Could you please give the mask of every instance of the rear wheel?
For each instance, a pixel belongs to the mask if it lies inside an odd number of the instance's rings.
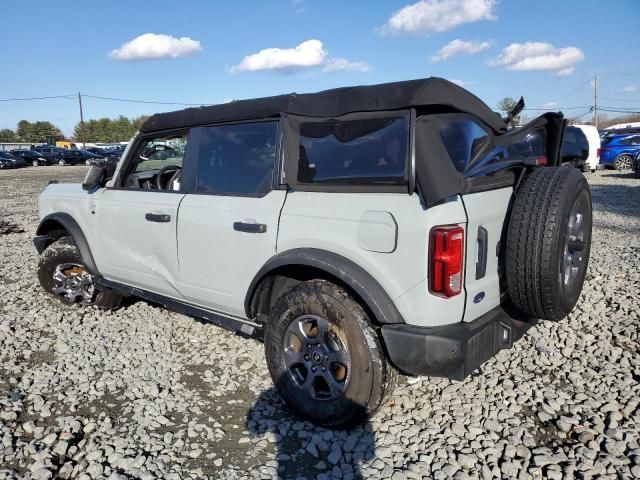
[[[88,167],[89,166],[92,164],[92,161],[88,159],[85,161],[85,163]]]
[[[543,167],[535,170],[527,177],[517,193],[510,219],[507,237],[506,254],[507,281],[510,298],[517,308],[524,313],[541,319],[560,320],[570,313],[577,301],[581,292],[588,264],[591,243],[592,209],[590,188],[583,175],[574,169],[558,167]]]
[[[334,428],[345,428],[359,423],[376,412],[390,396],[397,382],[397,373],[387,361],[376,332],[362,307],[341,288],[325,280],[315,280],[302,283],[279,299],[270,313],[265,333],[265,350],[267,363],[272,379],[284,401],[299,415],[325,427]]]
[[[622,154],[615,158],[614,166],[616,170],[625,170],[631,168],[632,159],[631,155],[626,154]]]
[[[103,289],[94,284],[94,279],[87,269],[73,240],[69,237],[62,237],[49,245],[40,257],[38,268],[38,278],[43,289],[66,304],[80,303],[86,305],[94,305],[107,309],[113,309],[120,305],[122,298],[119,294],[109,290]]]

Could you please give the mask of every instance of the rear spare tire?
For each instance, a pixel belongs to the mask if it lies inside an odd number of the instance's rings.
[[[327,281],[321,280],[303,282],[280,298],[270,312],[264,339],[266,359],[272,379],[282,398],[293,411],[319,425],[330,428],[345,428],[354,426],[373,414],[388,400],[394,389],[397,381],[397,373],[387,360],[376,331],[363,307],[343,289]]]
[[[573,309],[580,295],[587,269],[590,251],[592,220],[592,208],[590,187],[584,177],[577,169],[557,167],[542,167],[535,170],[528,175],[517,192],[508,228],[506,250],[506,267],[508,291],[513,304],[523,313],[537,318],[557,321],[565,317]]]

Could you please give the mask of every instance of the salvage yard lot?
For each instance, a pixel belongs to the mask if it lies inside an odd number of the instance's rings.
[[[588,175],[594,199],[594,228],[591,261],[582,297],[573,313],[561,323],[540,322],[512,351],[503,351],[463,382],[423,378],[403,380],[392,400],[370,423],[349,432],[327,431],[290,416],[270,383],[261,344],[142,301],[131,301],[114,313],[90,308],[66,307],[43,293],[36,280],[37,255],[31,241],[37,225],[37,196],[50,180],[80,182],[87,167],[39,167],[0,172],[0,217],[14,222],[26,232],[0,235],[0,478],[75,478],[84,473],[93,478],[275,478],[461,478],[640,478],[640,180],[629,174],[607,171]]]

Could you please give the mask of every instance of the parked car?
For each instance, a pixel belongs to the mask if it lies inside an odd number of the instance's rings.
[[[23,159],[15,156],[8,152],[0,151],[0,168],[4,169],[13,168],[17,168],[22,167],[26,165]]]
[[[82,185],[50,184],[39,197],[39,221],[34,242],[39,255],[38,277],[43,289],[63,302],[116,308],[124,296],[136,295],[264,341],[266,363],[275,386],[292,411],[321,425],[335,428],[351,426],[374,413],[391,398],[399,373],[464,379],[500,350],[510,348],[539,318],[558,322],[573,310],[581,292],[590,252],[592,210],[589,184],[577,169],[560,167],[560,140],[566,123],[561,113],[549,112],[519,129],[507,132],[507,123],[473,94],[446,80],[433,78],[388,84],[343,88],[312,94],[292,94],[154,115],[145,123],[113,174],[100,166],[91,166]],[[151,159],[149,146],[185,145],[189,148],[163,148],[163,159]]]
[[[112,163],[116,163],[119,161],[121,154],[118,153],[118,150],[109,148],[90,147],[85,150],[99,157],[103,160],[101,161],[99,160],[91,161],[91,163],[101,162]]]
[[[103,158],[90,152],[84,150],[68,149],[63,153],[57,154],[57,163],[61,166],[70,165],[74,165],[83,164],[90,165],[95,162],[104,160]]]
[[[581,170],[585,170],[586,162],[589,156],[589,143],[585,135],[582,130],[574,126],[568,126],[565,128],[561,150],[561,160],[563,164],[570,164]],[[586,170],[591,170],[587,165]]]
[[[46,154],[32,150],[12,150],[11,154],[24,160],[26,164],[35,166],[39,166],[50,165],[54,163],[53,158]]]
[[[569,155],[573,155],[578,150],[585,150],[584,142],[588,143],[586,149],[588,153],[587,157],[584,161],[583,167],[583,171],[589,171],[594,172],[598,167],[600,160],[601,141],[597,128],[591,125],[572,125],[565,130],[565,134],[563,148],[567,145]],[[567,137],[567,132],[573,132],[568,136],[574,138],[573,142],[577,142],[580,146],[575,145],[569,148],[568,144],[573,141]]]
[[[62,148],[49,145],[39,145],[41,146],[36,146],[31,149],[33,150],[42,153],[58,156],[63,154],[68,151],[70,150],[68,149]]]
[[[635,155],[640,149],[640,135],[614,135],[605,137],[602,141],[600,161],[606,168],[614,168],[618,170],[630,169],[632,161]]]
[[[634,172],[636,175],[640,175],[640,149],[636,154],[632,164],[632,168]]]

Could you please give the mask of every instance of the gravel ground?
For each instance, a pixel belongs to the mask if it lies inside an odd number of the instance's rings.
[[[595,207],[592,259],[582,298],[570,317],[559,323],[540,323],[510,351],[503,351],[463,382],[423,378],[401,380],[393,401],[366,425],[348,432],[327,431],[291,417],[273,389],[264,363],[262,344],[141,301],[133,302],[115,312],[65,306],[44,294],[36,282],[37,255],[31,242],[37,222],[36,199],[48,180],[80,181],[86,167],[42,167],[0,172],[0,216],[26,231],[0,235],[0,478],[140,478],[144,479],[213,478],[456,478],[640,478],[640,301],[640,180],[627,174],[600,172],[590,175]]]

